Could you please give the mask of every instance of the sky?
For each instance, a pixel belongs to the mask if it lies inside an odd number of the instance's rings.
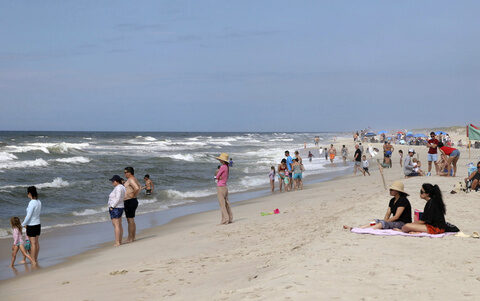
[[[370,126],[375,129],[416,128],[479,123],[476,107],[480,99],[480,1],[472,1],[297,1],[45,1],[0,1],[0,130],[133,131],[348,131]]]

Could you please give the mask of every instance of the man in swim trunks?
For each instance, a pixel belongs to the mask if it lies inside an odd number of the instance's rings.
[[[390,167],[391,169],[392,165],[391,157],[394,149],[393,146],[390,144],[391,143],[386,141],[383,147],[384,149],[384,163],[388,164]]]
[[[151,195],[154,189],[154,185],[148,174],[147,174],[144,176],[145,186],[141,188],[144,189],[145,189],[146,193],[144,194],[148,195]]]
[[[333,145],[332,143],[331,146],[329,150],[329,154],[330,162],[333,164],[336,154],[336,150]]]
[[[133,167],[127,167],[123,170],[127,180],[124,185],[126,189],[124,204],[124,211],[127,219],[128,225],[128,238],[126,242],[132,242],[135,240],[136,226],[134,219],[136,210],[138,206],[138,202],[137,197],[141,189],[141,185],[134,175],[134,171]]]

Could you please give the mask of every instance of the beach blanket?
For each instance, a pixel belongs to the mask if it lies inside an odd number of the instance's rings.
[[[353,228],[352,227],[351,232],[359,234],[368,234],[384,236],[405,236],[422,237],[426,237],[439,238],[450,235],[454,235],[457,233],[453,232],[448,232],[440,234],[430,234],[426,233],[412,234],[402,232],[393,230],[391,229],[374,229],[368,228],[362,229],[364,228]]]

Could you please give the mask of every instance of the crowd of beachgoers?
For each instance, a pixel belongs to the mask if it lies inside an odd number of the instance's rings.
[[[431,132],[428,138],[414,137],[407,132],[396,132],[390,136],[386,133],[379,133],[379,140],[373,140],[376,134],[363,130],[354,133],[353,138],[355,150],[351,157],[348,149],[344,143],[339,152],[344,165],[353,160],[353,174],[370,175],[370,160],[374,159],[380,151],[370,143],[382,143],[383,153],[383,163],[378,161],[379,169],[392,167],[392,159],[396,145],[424,145],[427,155],[428,167],[424,171],[415,149],[410,148],[404,158],[402,150],[398,150],[399,162],[406,178],[432,175],[432,167],[437,176],[456,177],[457,168],[456,164],[460,156],[460,151],[454,145],[447,133]],[[459,230],[445,221],[446,208],[440,189],[437,185],[425,183],[420,187],[420,197],[426,201],[423,215],[412,222],[411,206],[401,181],[396,181],[389,188],[391,198],[384,218],[375,220],[361,227],[376,229],[393,229],[405,232],[423,232],[435,234]],[[113,189],[108,198],[108,210],[114,230],[115,246],[134,242],[136,234],[135,213],[138,206],[137,196],[143,189],[147,195],[153,193],[154,185],[148,174],[143,177],[146,185],[142,186],[135,176],[134,167],[127,167],[123,170],[126,180],[116,174],[110,179]],[[29,202],[26,216],[22,222],[19,217],[12,217],[11,222],[13,237],[11,268],[15,264],[16,255],[20,251],[24,258],[20,263],[27,263],[27,258],[35,267],[40,249],[39,239],[41,231],[40,215],[42,206],[35,185],[27,188]],[[305,170],[299,151],[295,150],[292,157],[288,149],[277,166],[271,166],[269,174],[271,192],[275,192],[275,185],[277,181],[278,191],[285,192],[303,189],[303,174]],[[233,162],[227,153],[222,153],[216,158],[220,163],[214,174],[221,216],[220,225],[226,225],[234,222],[230,203],[227,183]],[[314,147],[308,149],[304,146],[309,162],[315,156],[311,151],[318,150],[332,166],[339,163],[336,147],[332,144],[328,147],[320,147],[318,137],[314,137]],[[477,190],[480,179],[480,174],[477,170],[480,166],[480,161],[469,173],[465,180],[466,188]],[[128,238],[123,242],[122,215],[125,214],[128,226]],[[345,229],[352,229],[349,225]]]

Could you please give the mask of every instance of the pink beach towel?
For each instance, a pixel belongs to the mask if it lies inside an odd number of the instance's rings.
[[[440,234],[430,234],[426,233],[412,234],[402,232],[393,230],[391,229],[378,229],[364,228],[366,229],[360,228],[353,228],[352,227],[351,232],[359,234],[368,234],[384,236],[398,236],[398,235],[402,236],[423,237],[440,238],[445,236],[457,234],[454,232],[448,232]]]

